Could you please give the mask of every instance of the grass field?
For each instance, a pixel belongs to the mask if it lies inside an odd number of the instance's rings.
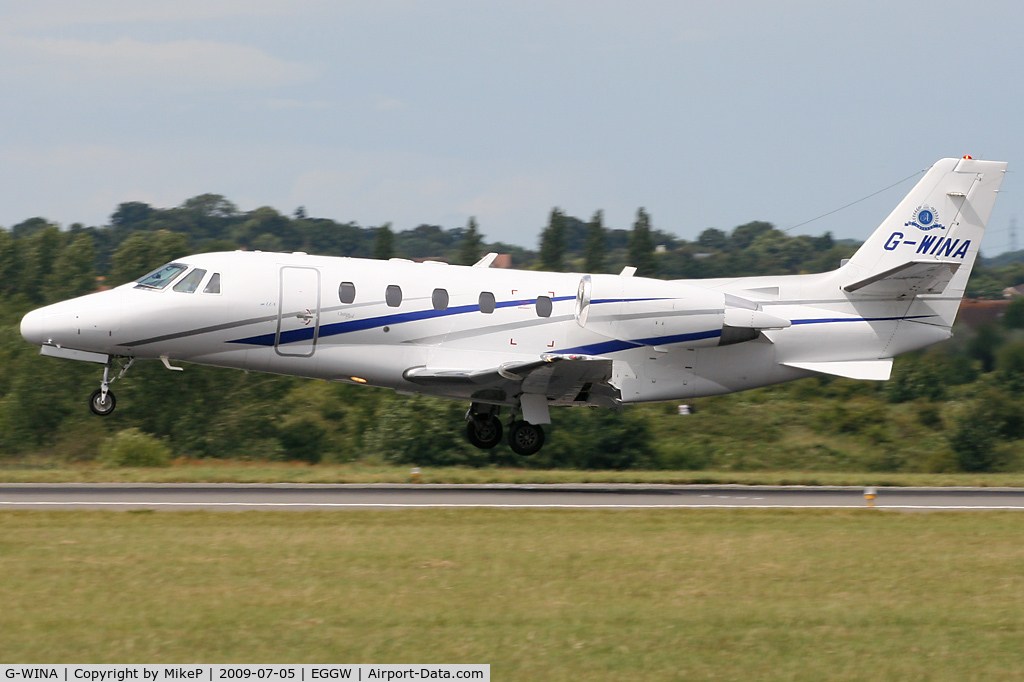
[[[719,471],[604,471],[548,470],[456,467],[441,468],[421,468],[420,483],[500,483],[641,483],[696,484],[900,486],[937,486],[1024,487],[1024,473],[947,474],[931,473],[842,473],[811,471],[767,471],[745,472]],[[311,465],[292,463],[281,463],[198,460],[182,461],[166,468],[104,468],[94,464],[51,468],[47,466],[21,462],[0,462],[0,483],[106,482],[199,483],[233,482],[246,483],[410,483],[410,467],[369,465],[364,463]]]
[[[0,512],[0,659],[4,662],[339,662],[490,663],[495,680],[823,680],[1007,680],[1024,678],[1024,517],[1014,513],[904,514],[877,511],[647,510],[410,510],[331,513],[214,513]]]

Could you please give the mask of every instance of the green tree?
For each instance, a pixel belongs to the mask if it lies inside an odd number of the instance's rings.
[[[480,259],[481,253],[482,236],[479,234],[477,223],[475,217],[470,217],[467,224],[459,251],[458,263],[464,265],[472,265]]]
[[[246,220],[234,229],[234,234],[238,242],[256,249],[270,251],[291,250],[298,250],[302,245],[302,236],[295,228],[291,220],[271,207],[265,205],[250,212],[246,216]]]
[[[127,229],[144,229],[146,222],[155,214],[155,209],[148,204],[141,202],[126,202],[118,205],[116,211],[112,214],[110,222],[112,226]]]
[[[982,371],[986,373],[991,372],[995,368],[997,351],[1004,342],[1003,336],[996,324],[984,323],[978,326],[967,343],[966,349],[968,356],[980,362],[982,367]]]
[[[654,256],[654,246],[651,233],[650,217],[642,206],[638,211],[629,240],[629,264],[637,268],[637,274],[641,276],[652,277],[656,275],[657,268]]]
[[[1019,396],[1024,394],[1024,341],[1017,341],[1006,344],[998,350],[997,355],[995,376],[1000,385],[1009,393]]]
[[[730,240],[732,248],[740,250],[745,249],[762,233],[775,229],[771,223],[759,221],[754,221],[734,228]]]
[[[701,248],[717,250],[721,251],[726,249],[729,243],[727,235],[721,230],[714,228],[707,228],[698,236],[697,243]]]
[[[188,254],[187,239],[184,234],[158,231],[153,233],[135,233],[123,241],[113,256],[108,283],[115,286],[126,282],[133,281],[162,265]]]
[[[45,284],[45,298],[49,301],[56,301],[82,295],[93,291],[96,287],[94,263],[95,257],[94,239],[91,233],[80,233],[60,253],[56,260],[53,270],[48,277]]]
[[[603,210],[597,210],[587,225],[585,248],[585,258],[584,271],[590,273],[598,273],[603,271],[605,266],[606,238],[606,233],[603,223]]]
[[[30,236],[42,230],[54,226],[49,221],[41,217],[35,217],[26,220],[11,227],[10,230],[13,236],[18,239]]]
[[[21,274],[24,267],[24,259],[22,255],[22,240],[14,239],[8,231],[0,229],[0,294],[11,296],[19,291],[19,285],[22,280]]]
[[[65,236],[55,225],[49,225],[24,238],[25,246],[23,253],[27,256],[24,270],[22,274],[21,291],[34,303],[44,303],[46,286],[54,270],[55,264],[64,246]]]
[[[558,272],[562,270],[565,251],[565,218],[562,210],[556,207],[550,211],[548,226],[542,231],[539,257],[541,270]]]
[[[485,466],[490,462],[491,453],[471,446],[466,440],[462,429],[452,427],[461,424],[466,408],[457,402],[424,396],[406,397],[390,397],[377,414],[377,423],[364,438],[364,446],[369,456],[395,463],[425,466]]]
[[[221,195],[206,193],[186,200],[180,208],[206,218],[219,218],[223,219],[235,217],[238,213],[237,206]]]
[[[994,426],[986,414],[979,411],[975,411],[963,419],[949,437],[950,448],[954,451],[959,468],[966,472],[984,472],[993,470],[997,460],[997,455],[995,451],[996,437]]]
[[[1004,314],[1003,319],[1003,323],[1007,328],[1014,329],[1024,329],[1024,297],[1016,297],[1011,301]]]
[[[394,234],[392,231],[390,221],[375,230],[375,236],[373,254],[373,258],[382,260],[386,260],[393,257]]]

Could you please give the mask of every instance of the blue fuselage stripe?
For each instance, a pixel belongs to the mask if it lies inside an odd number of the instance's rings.
[[[323,325],[319,327],[319,338],[417,321],[481,311],[478,304],[449,307],[444,310],[429,309],[360,319]],[[277,344],[282,345],[295,342],[312,340],[315,331],[313,327],[281,331]],[[276,332],[229,341],[229,343],[267,346],[273,346],[277,337]],[[536,305],[536,299],[515,300],[496,302],[495,308],[506,308],[532,305]],[[575,296],[551,297],[552,302],[575,300]]]
[[[431,309],[373,317],[323,325],[319,327],[319,338],[327,337],[405,323],[481,311],[478,304],[451,307],[444,310]],[[558,350],[559,353],[598,355],[648,346],[665,345],[721,337],[721,328],[712,330],[630,340],[612,340]],[[316,330],[312,327],[285,331],[265,334],[229,341],[229,343],[263,346],[273,346],[312,340]],[[817,318],[797,319],[791,321],[793,326],[814,324],[911,320],[932,317],[936,315],[915,315],[917,316]],[[495,302],[495,309],[535,305],[536,298]],[[658,300],[667,300],[662,298],[644,298],[640,299],[593,299],[590,304],[625,303]],[[552,302],[575,300],[575,296],[551,297]]]

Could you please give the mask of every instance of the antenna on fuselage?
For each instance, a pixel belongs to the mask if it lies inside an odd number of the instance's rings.
[[[499,254],[494,252],[492,252],[487,254],[474,264],[472,267],[479,268],[488,268],[492,267]]]

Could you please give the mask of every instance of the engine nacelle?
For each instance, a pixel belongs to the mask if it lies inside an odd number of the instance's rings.
[[[609,275],[586,275],[581,279],[576,302],[576,320],[581,327],[610,338],[653,346],[662,346],[682,344],[687,347],[713,346],[718,344],[724,322],[725,297],[723,293],[683,283]]]
[[[764,313],[756,303],[736,296],[686,283],[610,275],[583,275],[579,285],[575,309],[576,321],[581,327],[609,338],[656,347],[674,345],[695,348],[730,344],[755,339],[760,329],[789,327],[790,321]]]

